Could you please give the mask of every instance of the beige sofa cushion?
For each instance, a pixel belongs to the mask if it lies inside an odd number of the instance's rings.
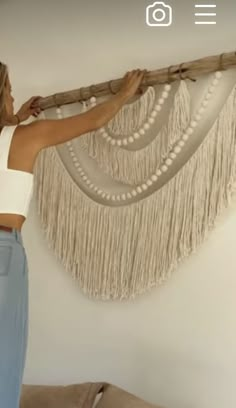
[[[84,383],[82,384],[75,384],[63,386],[63,385],[56,386],[48,385],[29,385],[24,384],[22,388],[20,404],[20,408],[92,408],[96,397],[99,392],[103,389],[104,383]]]
[[[61,385],[56,386],[48,385],[23,385],[21,395],[20,408],[162,408],[159,406],[150,404],[120,388],[108,383],[85,383],[81,384],[74,384],[65,386]]]
[[[115,386],[110,384],[106,386],[105,385],[105,390],[102,395],[101,398],[96,406],[96,408],[162,408],[159,406],[150,404],[139,398],[131,394],[126,391]]]

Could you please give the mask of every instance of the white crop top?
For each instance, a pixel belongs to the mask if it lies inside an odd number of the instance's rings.
[[[17,214],[22,215],[26,217],[28,212],[29,206],[33,193],[33,173],[23,171],[8,169],[8,160],[9,152],[13,135],[17,125],[12,126],[5,126],[0,133],[0,214]]]

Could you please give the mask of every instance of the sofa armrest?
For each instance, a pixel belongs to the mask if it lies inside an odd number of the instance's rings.
[[[111,384],[109,384],[104,387],[104,391],[96,407],[97,408],[162,408],[159,406],[148,403],[132,394]]]
[[[97,395],[103,390],[104,384],[102,383],[82,383],[84,384],[60,385],[55,386],[51,385],[34,385],[24,384],[22,387],[20,403],[20,408],[88,408],[92,408]]]

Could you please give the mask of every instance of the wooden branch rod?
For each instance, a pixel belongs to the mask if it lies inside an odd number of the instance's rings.
[[[196,77],[213,72],[225,70],[236,66],[236,52],[230,52],[219,55],[207,57],[189,62],[183,63],[165,68],[147,72],[140,87],[143,89],[149,86],[160,84],[173,82],[182,79],[187,79],[196,80]],[[123,78],[113,80],[86,87],[84,87],[74,90],[59,93],[39,99],[38,104],[43,110],[54,107],[88,100],[92,96],[100,97],[106,95],[117,93],[120,89],[123,82]]]

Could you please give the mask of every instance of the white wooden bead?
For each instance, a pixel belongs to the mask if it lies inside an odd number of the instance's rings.
[[[98,195],[101,195],[102,194],[102,190],[99,189],[97,192]]]
[[[109,201],[111,197],[108,193],[106,196],[107,201],[108,199]]]
[[[185,145],[185,141],[181,140],[178,142],[178,144],[181,148],[182,147]]]
[[[151,113],[151,117],[154,118],[157,116],[157,112],[155,110]]]
[[[167,166],[169,166],[174,162],[172,160],[168,158],[165,162]]]
[[[148,188],[149,187],[145,184],[142,184],[142,188],[143,190],[147,190]]]
[[[202,103],[202,104],[205,108],[208,104],[208,101],[206,100],[205,99]]]
[[[177,158],[176,157],[176,154],[173,152],[171,152],[169,156],[173,159]]]
[[[90,185],[91,190],[92,189],[94,188],[94,184],[92,182]]]
[[[98,129],[98,132],[102,134],[103,134],[104,130],[103,126],[102,128]]]
[[[82,171],[81,173],[80,171],[80,175],[83,176],[86,174]]]
[[[134,138],[132,136],[128,138],[128,140],[131,144],[132,143],[134,142]]]
[[[190,127],[189,127],[186,132],[186,134],[190,135],[193,134],[193,129]]]
[[[145,135],[145,133],[144,129],[140,129],[139,131],[140,135]]]
[[[132,193],[131,191],[132,196],[137,196],[137,194],[136,190],[132,190]]]
[[[212,96],[209,92],[208,92],[205,97],[206,100],[210,100]]]
[[[56,111],[57,112],[57,116],[58,118],[62,118],[62,113],[60,108],[57,108]]]
[[[149,118],[148,121],[151,125],[152,124],[155,122],[154,118]]]
[[[174,152],[176,153],[180,153],[181,152],[181,148],[177,146],[174,148]]]
[[[155,174],[151,176],[151,180],[153,181],[157,181],[158,179],[157,175]]]
[[[195,121],[191,121],[190,125],[193,129],[194,128],[197,126],[197,122]]]
[[[114,145],[112,146],[116,145],[116,140],[114,139],[111,140],[111,145]]]
[[[168,91],[167,92],[171,90],[171,85],[170,84],[166,84],[164,88],[166,90],[164,91]]]
[[[112,195],[111,197],[112,201],[115,201],[116,199],[115,195]]]
[[[150,128],[150,125],[147,123],[144,124],[144,129],[147,130],[151,129]]]
[[[102,136],[104,139],[108,138],[108,135],[105,131],[104,133],[103,131]]]
[[[212,83],[214,86],[218,85],[219,81],[218,79],[214,79],[212,82]]]
[[[126,194],[122,194],[122,200],[126,200]]]
[[[106,193],[103,193],[102,196],[102,198],[105,198],[106,197]]]
[[[162,94],[162,98],[166,99],[167,97],[168,99],[168,94],[169,96],[168,92],[163,92]]]
[[[128,141],[126,137],[124,140],[123,138],[123,145],[127,145],[128,143]]]
[[[133,196],[129,193],[127,193],[127,198],[131,199],[132,197]]]
[[[200,121],[201,117],[201,115],[200,114],[196,114],[195,116],[195,120],[198,121]]]
[[[165,165],[164,164],[161,168],[163,172],[166,172],[168,169],[169,168]]]
[[[95,103],[96,101],[96,97],[91,97],[90,100],[91,103]]]
[[[80,165],[78,161],[75,163],[75,167],[77,168],[78,171],[78,168]]]
[[[77,158],[76,157],[72,157],[74,158],[72,159],[75,164],[77,162]]]
[[[218,71],[215,73],[215,77],[218,79],[222,78],[222,72]]]
[[[210,86],[209,89],[209,93],[213,93],[215,89],[215,86]]]
[[[136,132],[135,134],[134,132],[134,139],[136,139],[136,140],[140,138],[140,134]]]
[[[156,112],[160,112],[161,110],[161,106],[159,104],[155,106],[155,110]]]
[[[117,201],[120,201],[121,200],[121,196],[119,195],[117,195],[116,198]]]
[[[157,169],[156,172],[156,174],[158,177],[162,175],[162,173],[161,169]]]
[[[98,188],[97,186],[94,186],[94,191],[97,192]]]
[[[201,114],[204,113],[205,109],[202,105],[198,112]]]
[[[138,186],[136,190],[139,194],[140,193],[142,192],[142,188]]]
[[[84,181],[87,180],[87,176],[85,174],[82,178]]]
[[[110,142],[112,139],[109,135],[107,138],[107,142]]]
[[[162,98],[161,97],[158,101],[159,106],[160,105],[163,105],[164,103],[164,99]]]
[[[187,141],[189,139],[189,135],[187,133],[183,135],[182,139],[185,141]]]
[[[117,145],[120,146],[122,145],[122,140],[118,139],[117,141]]]
[[[147,181],[147,185],[150,186],[153,184],[152,180],[148,179]]]

